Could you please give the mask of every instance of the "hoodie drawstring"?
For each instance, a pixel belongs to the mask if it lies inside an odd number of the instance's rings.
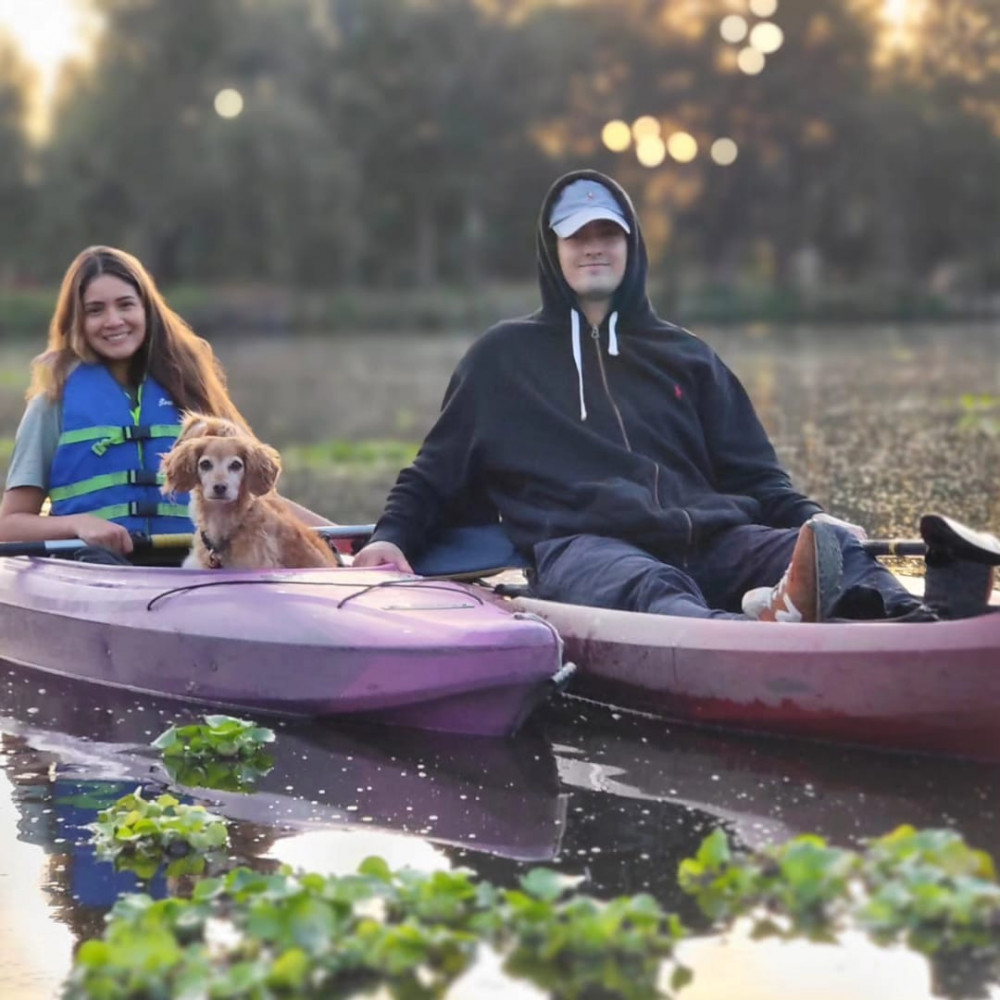
[[[581,421],[586,421],[587,415],[584,393],[583,368],[581,340],[581,322],[579,313],[575,309],[571,309],[571,328],[573,357],[577,371]],[[618,340],[616,331],[618,312],[612,312],[609,319],[609,340],[608,353],[612,356],[619,356]]]
[[[571,309],[572,350],[578,376],[578,384],[580,407],[580,421],[585,421],[587,417],[584,394],[581,339],[580,332],[580,315],[575,309]]]

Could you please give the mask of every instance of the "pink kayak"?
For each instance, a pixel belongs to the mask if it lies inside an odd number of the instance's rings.
[[[563,677],[560,640],[552,627],[534,617],[497,605],[476,588],[459,583],[416,579],[392,571],[353,569],[245,571],[234,572],[98,565],[48,558],[0,557],[0,658],[50,673],[137,692],[166,696],[222,708],[298,716],[362,716],[427,730],[482,735],[509,735]]]
[[[921,623],[858,622],[803,625],[679,618],[582,607],[517,597],[513,606],[543,618],[557,629],[566,643],[566,656],[579,667],[572,692],[679,721],[767,733],[888,748],[1000,760],[1000,612],[949,622]]]

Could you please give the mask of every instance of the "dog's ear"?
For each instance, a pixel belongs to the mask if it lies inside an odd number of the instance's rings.
[[[258,442],[251,442],[245,447],[244,454],[246,487],[252,495],[261,496],[271,491],[275,486],[281,471],[280,455],[275,449],[268,445]]]
[[[197,469],[197,464],[204,447],[204,438],[192,438],[185,441],[178,441],[172,449],[161,457],[161,471],[166,479],[161,488],[161,493],[168,494],[189,492],[196,487],[199,481]]]
[[[193,411],[186,411],[183,415],[178,443],[196,437],[232,437],[239,436],[245,432],[239,425],[227,419]]]

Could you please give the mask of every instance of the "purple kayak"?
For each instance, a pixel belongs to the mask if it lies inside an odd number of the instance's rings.
[[[228,709],[308,717],[355,716],[427,730],[492,736],[509,735],[566,674],[561,663],[561,641],[551,626],[533,616],[501,607],[474,587],[454,582],[419,579],[391,571],[356,569],[221,571],[98,565],[48,558],[0,557],[0,659],[103,685]]]

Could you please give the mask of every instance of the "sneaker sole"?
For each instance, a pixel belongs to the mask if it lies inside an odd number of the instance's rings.
[[[824,622],[830,617],[833,607],[840,596],[842,588],[843,564],[843,554],[836,530],[832,525],[822,521],[810,522],[814,538],[816,555],[817,621]]]

